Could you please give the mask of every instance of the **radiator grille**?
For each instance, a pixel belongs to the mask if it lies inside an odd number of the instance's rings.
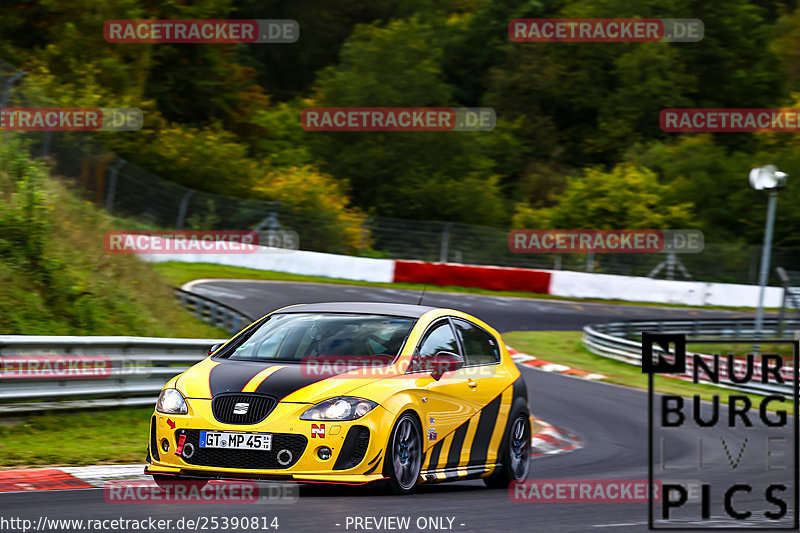
[[[235,393],[226,393],[215,396],[212,401],[212,410],[216,419],[222,423],[235,424],[255,424],[264,420],[277,404],[277,400],[269,396],[257,394]]]

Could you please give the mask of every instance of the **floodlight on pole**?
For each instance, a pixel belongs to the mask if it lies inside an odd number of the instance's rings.
[[[755,337],[757,341],[762,338],[763,320],[763,306],[765,290],[768,276],[772,241],[777,199],[777,190],[785,186],[788,175],[780,171],[773,165],[765,165],[767,166],[751,169],[749,176],[750,185],[756,190],[769,190],[769,195],[766,222],[759,277],[759,297],[755,323]],[[754,351],[758,351],[756,346]]]

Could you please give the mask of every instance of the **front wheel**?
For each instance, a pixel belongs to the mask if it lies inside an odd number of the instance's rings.
[[[384,476],[389,477],[389,487],[394,494],[407,494],[412,491],[416,483],[421,469],[422,459],[422,445],[421,430],[416,418],[408,412],[400,416],[392,431],[384,464]]]
[[[511,482],[524,481],[527,477],[530,469],[531,449],[531,435],[530,418],[526,408],[516,411],[509,426],[509,430],[501,445],[499,456],[501,464],[490,476],[484,479],[484,483],[490,488],[506,488]]]

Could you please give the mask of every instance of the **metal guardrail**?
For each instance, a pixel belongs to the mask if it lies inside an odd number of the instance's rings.
[[[755,339],[756,333],[754,319],[706,319],[702,320],[658,321],[631,321],[589,325],[584,327],[583,344],[591,353],[641,367],[642,359],[642,343],[634,339],[641,338],[641,332],[674,333],[683,333],[687,335],[687,343],[695,342],[700,343],[704,340],[747,339]],[[770,340],[796,340],[800,327],[800,319],[794,318],[781,320],[770,316],[764,319],[761,344],[768,344]],[[790,365],[784,365],[783,377],[787,380],[786,384],[766,384],[751,382],[744,385],[735,384],[721,380],[719,386],[759,394],[782,393],[792,395],[791,381],[794,370]],[[734,368],[738,376],[745,371],[744,361],[737,361]],[[727,372],[725,357],[720,357],[721,376]],[[684,379],[691,375],[691,356],[687,360],[687,374],[678,378]],[[711,361],[711,356],[706,354],[697,354],[707,361]]]
[[[775,270],[782,284],[784,291],[782,302],[779,315],[779,319],[782,323],[786,314],[787,307],[800,311],[800,272],[794,271],[788,271],[781,267],[777,267]]]
[[[226,341],[218,339],[193,339],[130,337],[86,337],[68,336],[52,337],[30,336],[0,336],[0,414],[13,414],[56,409],[69,409],[142,405],[154,405],[158,394],[166,382],[206,356],[210,346]],[[67,367],[69,361],[99,366],[96,376],[88,376],[84,368],[71,373]],[[39,368],[32,368],[31,363],[40,363]],[[49,363],[48,372],[43,372]]]
[[[177,298],[183,306],[192,312],[200,319],[214,326],[224,328],[232,335],[239,332],[243,328],[257,319],[232,307],[214,300],[179,288],[174,289]]]
[[[78,409],[98,407],[153,405],[165,382],[205,357],[210,346],[226,341],[222,339],[190,339],[135,337],[65,336],[56,337],[34,336],[0,336],[0,414],[14,414],[59,409]],[[256,319],[223,303],[180,289],[175,289],[175,293],[181,304],[207,323],[223,328],[234,334]]]

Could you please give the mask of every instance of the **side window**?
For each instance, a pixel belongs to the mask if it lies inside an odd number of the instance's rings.
[[[438,351],[446,351],[459,354],[458,343],[448,322],[444,321],[435,326],[427,332],[418,347],[409,372],[427,371],[431,369],[429,362]]]
[[[465,357],[467,365],[473,365],[492,364],[500,361],[500,352],[498,344],[495,338],[487,332],[480,328],[470,323],[460,319],[454,319],[453,321],[465,351]]]

